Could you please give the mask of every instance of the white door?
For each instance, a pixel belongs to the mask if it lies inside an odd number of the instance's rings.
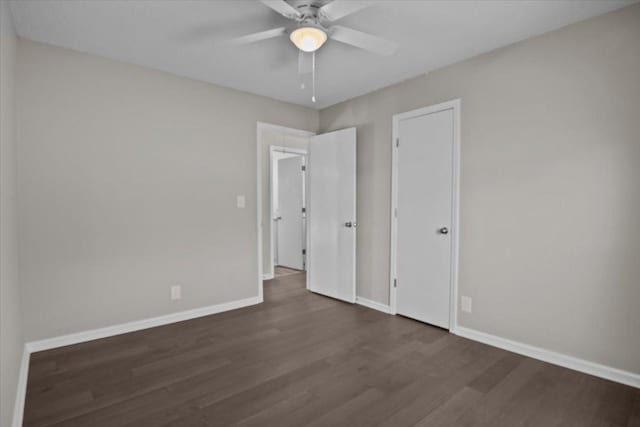
[[[395,148],[394,186],[397,210],[394,214],[396,223],[396,310],[398,314],[448,329],[450,325],[452,254],[451,228],[453,224],[452,205],[454,198],[454,108],[449,108],[414,116],[400,117],[396,125],[398,141]]]
[[[347,129],[310,137],[308,152],[308,204],[308,242],[307,286],[311,291],[350,302],[355,302],[356,268],[356,128]]]
[[[304,269],[303,260],[303,187],[302,167],[303,161],[301,155],[278,160],[278,175],[277,179],[278,191],[277,244],[277,261],[278,265],[300,270]]]

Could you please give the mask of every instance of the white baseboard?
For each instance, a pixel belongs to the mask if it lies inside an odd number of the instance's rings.
[[[363,306],[388,314],[390,314],[390,309],[389,305],[387,305],[374,301],[364,298],[357,296],[356,297],[356,303]]]
[[[26,344],[26,349],[31,353],[94,340],[168,324],[219,313],[261,303],[261,298],[257,296],[249,298],[190,310],[183,311],[161,316],[126,323],[57,337],[30,342]]]
[[[20,366],[16,391],[12,427],[22,427],[25,402],[26,398],[27,385],[30,354],[26,345],[25,344]]]
[[[270,280],[274,279],[274,274],[272,273],[267,273],[262,275],[262,280]]]
[[[592,362],[522,343],[492,335],[464,327],[457,326],[451,332],[457,335],[476,341],[553,364],[630,386],[640,388],[640,374],[630,372]]]

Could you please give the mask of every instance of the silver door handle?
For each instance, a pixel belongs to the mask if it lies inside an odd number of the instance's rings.
[[[438,230],[438,232],[441,234],[448,234],[449,231],[447,227],[443,227]]]
[[[353,222],[349,221],[344,223],[345,227],[350,228],[356,228],[357,225],[356,222]]]
[[[274,221],[277,221],[282,220],[282,216],[277,216],[279,217],[274,218]]]

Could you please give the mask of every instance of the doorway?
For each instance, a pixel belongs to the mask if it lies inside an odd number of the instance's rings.
[[[280,151],[284,150],[299,154],[306,152],[310,135],[316,135],[312,132],[265,123],[258,122],[256,138],[257,170],[257,232],[258,283],[259,295],[262,297],[263,281],[273,279],[275,275],[274,254],[274,237],[275,229],[273,211],[273,204],[271,174],[272,151],[271,147],[279,147]]]
[[[356,128],[350,128],[317,135],[310,132],[257,122],[257,187],[258,274],[259,298],[264,299],[263,283],[271,289],[287,281],[275,277],[276,267],[286,276],[293,273],[306,275],[306,288],[311,292],[354,303],[356,295]]]
[[[458,212],[460,101],[456,100],[393,116],[392,181],[392,207],[391,270],[390,290],[391,312],[447,329],[455,328],[457,316]]]
[[[271,198],[271,263],[275,276],[287,274],[292,270],[304,271],[306,263],[306,178],[306,150],[275,146],[270,146],[270,176]]]

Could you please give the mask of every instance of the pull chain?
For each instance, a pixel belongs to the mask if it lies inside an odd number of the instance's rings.
[[[298,74],[300,81],[300,90],[304,90],[306,86],[305,81],[304,64],[304,52],[301,50],[299,50],[298,61]]]
[[[316,73],[315,54],[315,50],[312,54],[312,102],[315,103],[316,101],[315,92],[316,94]]]

